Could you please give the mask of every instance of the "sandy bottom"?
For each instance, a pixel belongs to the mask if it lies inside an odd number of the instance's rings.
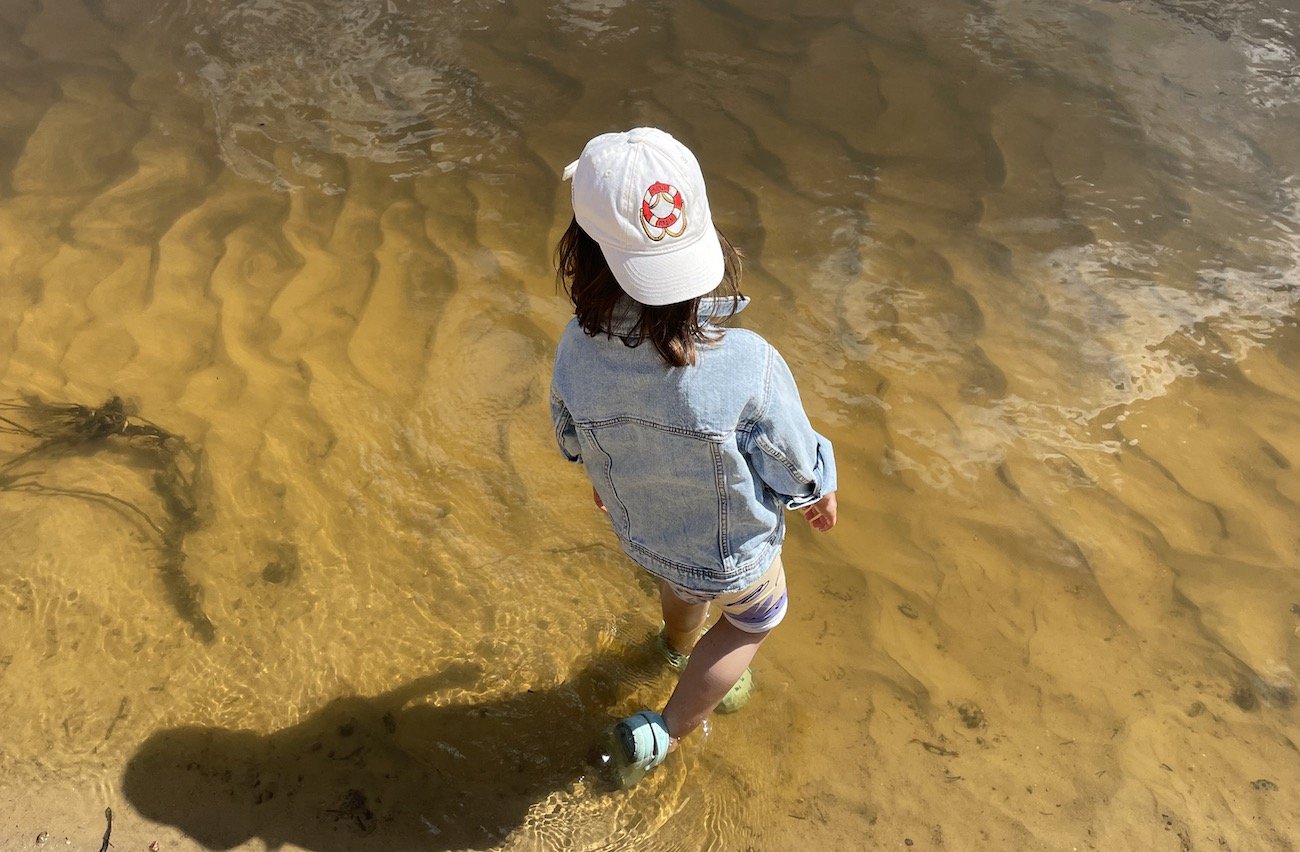
[[[1300,301],[1295,13],[1258,4],[848,2],[440,4],[49,1],[0,7],[0,401],[0,633],[0,849],[99,849],[111,807],[113,849],[682,849],[1291,849],[1300,842],[1300,637]],[[836,444],[841,525],[825,537],[793,524],[785,551],[793,609],[758,657],[756,697],[629,792],[602,793],[585,764],[589,747],[616,717],[664,701],[673,684],[649,645],[659,621],[652,584],[621,556],[580,475],[556,454],[545,407],[552,350],[570,309],[555,289],[549,251],[570,215],[560,171],[594,132],[648,122],[670,129],[700,154],[717,223],[748,253],[745,321],[787,354],[813,421]],[[96,406],[122,397],[128,432],[69,443],[26,431],[54,421],[35,400]]]

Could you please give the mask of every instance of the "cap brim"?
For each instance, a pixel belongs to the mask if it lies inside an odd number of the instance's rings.
[[[626,293],[640,303],[655,306],[667,305],[685,301],[707,294],[720,285],[725,269],[723,251],[715,230],[689,245],[654,254],[622,252],[602,246],[606,261],[619,284]]]

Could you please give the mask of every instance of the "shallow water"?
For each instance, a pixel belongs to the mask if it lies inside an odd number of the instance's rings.
[[[0,18],[0,397],[99,404],[116,395],[203,454],[201,465],[169,480],[169,458],[120,438],[34,452],[30,435],[0,433],[0,848],[26,848],[39,833],[96,849],[112,806],[116,848],[452,849],[1125,848],[1292,849],[1300,824],[1296,673],[1300,616],[1300,179],[1300,12],[1290,2],[750,2],[359,3],[5,1]],[[651,585],[620,556],[579,475],[555,453],[545,407],[551,350],[568,315],[548,255],[569,214],[560,170],[597,131],[658,124],[690,144],[703,162],[717,222],[747,253],[745,324],[775,341],[792,365],[812,418],[835,443],[841,474],[841,526],[824,538],[793,528],[786,550],[793,611],[759,656],[756,700],[626,794],[599,794],[584,768],[587,746],[613,717],[664,699],[672,683],[646,655],[658,620]]]

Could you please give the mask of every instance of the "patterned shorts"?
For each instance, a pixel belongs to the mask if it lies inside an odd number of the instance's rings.
[[[786,583],[781,557],[779,553],[764,574],[754,583],[742,590],[711,597],[670,584],[670,588],[675,596],[688,603],[697,604],[708,603],[718,607],[729,622],[741,630],[752,633],[762,633],[772,629],[780,623],[787,612],[788,598]]]

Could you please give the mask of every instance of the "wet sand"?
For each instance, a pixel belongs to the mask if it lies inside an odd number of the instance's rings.
[[[118,436],[20,459],[34,438],[0,432],[0,849],[99,846],[111,806],[115,849],[217,849],[1294,849],[1300,820],[1296,666],[1300,664],[1300,272],[1300,102],[1292,9],[1255,4],[927,3],[915,8],[810,0],[728,4],[417,5],[91,2],[0,5],[0,397],[99,404],[112,397],[203,453],[182,508],[157,456]],[[560,171],[593,133],[647,122],[668,128],[701,156],[718,225],[747,252],[745,321],[787,354],[814,422],[836,443],[842,523],[827,537],[793,525],[786,550],[793,609],[758,658],[756,698],[630,792],[599,794],[583,762],[590,742],[614,718],[664,699],[672,685],[647,648],[658,623],[652,585],[623,558],[577,473],[556,454],[545,406],[552,348],[570,312],[555,287],[549,252],[570,214]]]

